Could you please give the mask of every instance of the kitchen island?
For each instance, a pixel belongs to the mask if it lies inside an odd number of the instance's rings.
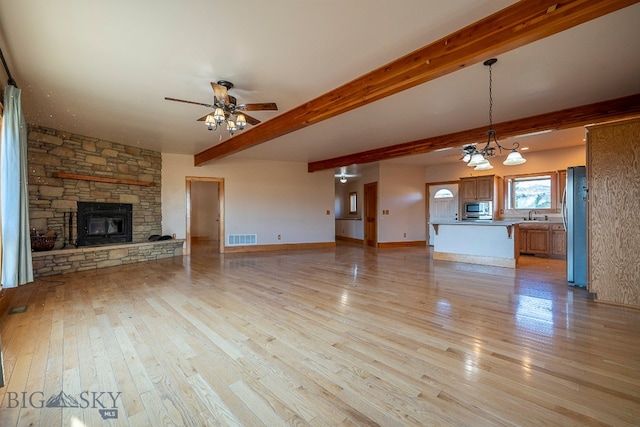
[[[432,223],[434,230],[434,243],[433,258],[437,260],[443,260],[512,268],[516,267],[519,256],[518,233],[518,223],[511,221],[486,221],[447,221]]]

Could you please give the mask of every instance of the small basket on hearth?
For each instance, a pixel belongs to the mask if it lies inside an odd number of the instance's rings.
[[[57,232],[50,230],[45,234],[40,234],[36,233],[31,235],[31,245],[32,251],[47,251],[53,249],[57,238]]]

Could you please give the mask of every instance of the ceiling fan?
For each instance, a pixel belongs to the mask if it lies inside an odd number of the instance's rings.
[[[237,104],[237,99],[233,96],[229,95],[228,91],[234,87],[233,83],[225,80],[220,80],[216,83],[210,83],[214,92],[214,103],[210,104],[191,101],[168,97],[165,97],[166,100],[180,102],[209,107],[215,109],[212,112],[196,120],[204,121],[209,130],[215,130],[225,124],[228,132],[233,135],[236,130],[243,130],[246,124],[256,125],[261,122],[243,111],[254,111],[277,110],[277,106],[275,102],[241,104]]]

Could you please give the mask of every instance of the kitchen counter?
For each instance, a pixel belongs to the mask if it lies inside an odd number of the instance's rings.
[[[523,221],[501,220],[467,220],[465,221],[439,221],[433,224],[459,225],[494,226],[504,226],[517,224]],[[533,221],[525,221],[528,222],[535,222]],[[534,221],[537,222],[543,222],[541,221]]]
[[[492,221],[480,220],[478,221],[441,221],[430,224],[434,227],[434,248],[433,255],[434,259],[504,267],[515,268],[519,257],[519,253],[517,241],[519,221],[501,220]]]

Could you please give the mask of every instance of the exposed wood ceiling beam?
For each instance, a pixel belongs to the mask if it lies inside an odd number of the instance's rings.
[[[194,156],[194,164],[198,166],[215,159],[224,157],[357,108],[482,61],[557,33],[636,3],[638,0],[523,0],[517,3],[360,77],[325,94],[233,137]]]
[[[617,120],[640,115],[640,93],[632,96],[557,111],[505,122],[494,124],[493,128],[500,139],[527,133],[551,129],[555,130],[564,129],[612,120]],[[460,147],[466,144],[477,143],[481,145],[487,141],[487,134],[488,126],[482,127],[380,148],[314,162],[308,163],[308,171],[312,172],[355,164],[362,164],[412,155],[423,154],[444,148],[453,147]]]

